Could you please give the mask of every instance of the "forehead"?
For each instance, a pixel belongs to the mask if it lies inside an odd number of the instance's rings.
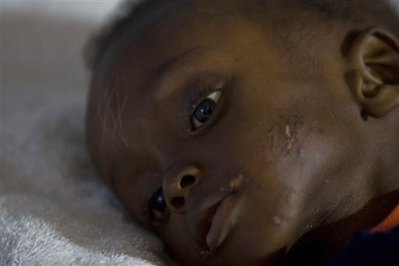
[[[207,45],[211,42],[215,45],[225,45],[227,39],[237,37],[244,39],[246,30],[255,26],[256,24],[249,21],[244,15],[246,12],[242,11],[236,6],[228,4],[223,5],[209,4],[205,4],[210,1],[189,1],[181,3],[179,2],[174,4],[162,4],[137,21],[133,21],[126,32],[119,39],[122,44],[117,47],[113,56],[118,59],[127,57],[126,53],[130,54],[129,58],[132,62],[136,62],[144,56],[148,59],[144,61],[140,61],[141,64],[146,63],[156,63],[157,58],[166,56],[185,49],[188,47]]]
[[[259,24],[247,18],[239,9],[223,4],[221,8],[215,8],[211,5],[181,5],[175,6],[165,6],[160,11],[130,28],[121,38],[120,44],[112,51],[112,59],[108,67],[106,82],[99,85],[105,88],[108,97],[102,97],[106,103],[115,113],[112,120],[132,121],[132,117],[125,117],[134,114],[135,130],[143,129],[146,123],[151,123],[143,118],[142,114],[149,113],[144,108],[153,108],[156,100],[155,87],[177,87],[177,83],[181,81],[184,76],[188,76],[189,72],[213,72],[223,72],[223,69],[235,67],[241,62],[251,60],[262,54],[267,54],[271,61],[276,60],[273,54],[282,43],[271,37],[272,29],[267,27],[267,23]],[[136,127],[141,117],[142,127]],[[115,127],[111,126],[110,128],[114,131]],[[163,88],[162,92],[169,91]]]
[[[190,5],[180,5],[172,9],[165,7],[158,13],[131,27],[121,38],[121,44],[112,53],[112,63],[107,66],[111,73],[118,76],[120,88],[126,86],[130,88],[129,93],[145,94],[151,85],[161,77],[165,70],[184,64],[188,65],[202,58],[213,58],[215,65],[219,57],[229,57],[233,60],[239,60],[239,54],[245,54],[249,55],[272,50],[272,38],[265,42],[265,37],[268,30],[244,16],[238,9],[228,8],[223,4],[223,8],[215,9],[213,5],[196,5],[194,0]],[[121,76],[124,82],[121,83]]]
[[[170,70],[180,70],[179,74],[183,74],[185,70],[201,66],[210,68],[221,67],[227,61],[238,61],[255,56],[261,53],[273,53],[277,46],[276,40],[271,37],[264,25],[260,26],[239,13],[230,9],[210,10],[203,7],[199,8],[188,5],[182,5],[172,10],[165,10],[160,14],[134,27],[123,36],[122,44],[113,54],[113,58],[109,73],[117,80],[119,93],[131,95],[131,99],[139,101],[129,105],[141,109],[144,98],[153,101],[152,94],[154,87],[159,84]],[[115,91],[114,85],[108,87]]]

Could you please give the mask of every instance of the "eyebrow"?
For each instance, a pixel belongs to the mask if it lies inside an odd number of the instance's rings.
[[[174,57],[168,59],[159,66],[155,70],[153,75],[151,75],[149,80],[150,86],[155,93],[156,98],[164,97],[173,91],[176,87],[161,86],[166,77],[172,72],[173,72],[180,67],[184,66],[183,62],[188,58],[194,55],[201,54],[209,50],[207,47],[202,46],[198,46],[193,48],[188,49]]]

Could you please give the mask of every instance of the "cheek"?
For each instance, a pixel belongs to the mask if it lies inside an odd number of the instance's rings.
[[[262,131],[255,146],[255,152],[251,159],[252,162],[256,161],[256,171],[251,173],[255,178],[252,185],[253,193],[249,193],[248,204],[262,202],[262,209],[264,221],[274,228],[275,238],[276,243],[282,243],[292,241],[304,232],[312,229],[323,216],[328,215],[331,210],[343,201],[351,191],[344,187],[345,180],[352,172],[351,166],[347,167],[352,152],[351,148],[341,148],[351,146],[350,140],[343,135],[343,131],[333,127],[321,127],[317,121],[309,121],[300,116],[292,116],[287,118],[280,118]]]
[[[258,149],[257,153],[263,163],[268,164],[280,161],[281,159],[294,158],[299,158],[302,154],[302,146],[306,140],[306,134],[303,129],[304,125],[304,118],[300,116],[293,116],[286,119],[281,117],[280,121],[274,122],[268,127],[260,137],[260,139],[257,144]]]
[[[269,177],[274,179],[275,191],[273,198],[275,208],[273,216],[277,223],[294,220],[297,225],[299,232],[312,230],[323,217],[334,217],[334,209],[348,205],[347,200],[354,196],[356,191],[361,189],[359,180],[366,174],[361,164],[355,160],[362,151],[362,147],[356,144],[356,129],[348,124],[339,126],[330,122],[317,122],[323,120],[311,120],[296,116],[278,122],[269,128],[263,139],[263,146],[258,150],[259,159],[263,164],[263,170]]]

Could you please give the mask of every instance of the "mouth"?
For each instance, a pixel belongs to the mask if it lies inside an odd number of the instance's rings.
[[[231,193],[219,203],[215,209],[214,215],[210,220],[210,225],[208,230],[206,234],[205,241],[208,248],[211,253],[215,251],[224,241],[230,233],[231,229],[235,222],[235,203],[234,198],[232,193]]]
[[[198,221],[197,225],[197,229],[202,237],[202,238],[206,245],[209,252],[212,253],[222,245],[230,233],[233,227],[236,222],[237,210],[236,206],[237,200],[237,186],[233,185],[235,186],[230,186],[229,192],[227,193],[217,201],[212,204],[202,212],[201,218]],[[237,183],[241,183],[241,181]]]

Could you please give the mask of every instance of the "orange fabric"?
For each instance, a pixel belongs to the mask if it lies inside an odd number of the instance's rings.
[[[372,233],[376,233],[385,232],[390,230],[397,226],[399,226],[399,203],[394,209],[382,222],[372,229],[371,230]]]

